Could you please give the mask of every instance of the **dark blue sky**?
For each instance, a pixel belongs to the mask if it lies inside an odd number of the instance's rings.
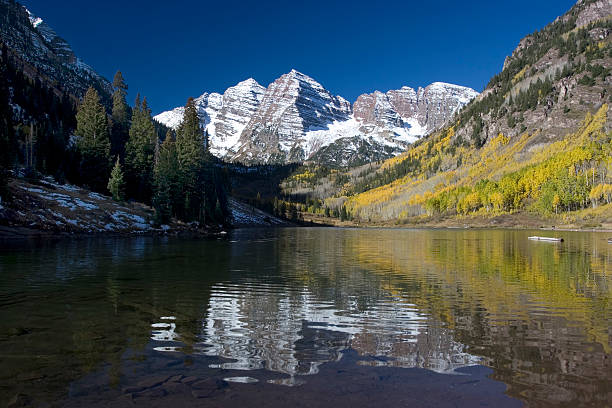
[[[197,96],[206,91],[219,92],[251,76],[264,86],[294,68],[316,79],[332,92],[353,101],[361,93],[399,88],[404,85],[416,87],[439,81],[469,86],[481,91],[492,75],[500,71],[505,56],[511,52],[523,36],[541,28],[574,5],[574,0],[450,1],[337,1],[333,0],[283,1],[112,0],[85,2],[81,0],[21,0],[31,11],[42,18],[72,45],[77,55],[110,80],[118,68],[122,71],[130,89],[130,103],[137,92],[146,95],[155,113],[183,104],[188,96]]]

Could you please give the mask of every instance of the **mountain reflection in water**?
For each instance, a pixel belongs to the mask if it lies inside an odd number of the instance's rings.
[[[356,300],[347,299],[348,309],[342,310],[336,309],[331,301],[318,300],[306,287],[299,289],[274,285],[250,283],[238,285],[213,285],[201,336],[202,341],[193,345],[195,350],[206,355],[223,357],[236,361],[220,364],[218,368],[244,370],[266,369],[290,375],[304,375],[317,374],[319,364],[339,360],[342,350],[352,348],[364,356],[376,356],[375,364],[408,368],[413,367],[427,368],[437,372],[448,373],[459,367],[477,364],[480,359],[463,351],[463,345],[455,342],[448,331],[418,313],[416,306],[405,302],[400,298],[391,297],[364,311],[358,309]],[[151,339],[161,341],[169,341],[177,339],[174,331],[167,330],[161,337],[156,330]],[[158,351],[176,351],[162,346]]]
[[[232,232],[227,240],[190,240],[149,238],[73,240],[39,246],[0,248],[0,344],[3,350],[0,368],[0,405],[21,394],[40,404],[76,397],[76,388],[110,390],[134,380],[137,373],[153,374],[170,368],[180,374],[217,375],[241,386],[305,385],[335,382],[335,376],[321,378],[326,367],[341,364],[344,371],[417,368],[448,374],[465,373],[464,366],[483,365],[492,368],[491,378],[507,384],[507,394],[535,406],[606,406],[612,397],[612,249],[603,233],[554,233],[566,242],[555,244],[527,241],[531,231],[288,228],[276,230],[245,230]],[[415,371],[425,382],[432,379]]]

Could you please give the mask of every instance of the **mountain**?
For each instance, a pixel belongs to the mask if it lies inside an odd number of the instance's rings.
[[[412,142],[441,126],[478,93],[472,89],[444,83],[435,83],[416,91],[405,86],[399,90],[360,96],[352,106],[346,99],[334,95],[312,78],[293,69],[264,88],[251,78],[229,89],[222,95],[215,93],[205,93],[196,99],[202,125],[206,127],[211,139],[211,148],[214,154],[227,160],[251,164],[315,161],[335,167],[350,166],[388,158],[400,153]],[[154,119],[176,129],[182,119],[183,107],[158,114]]]
[[[442,127],[417,141],[401,154],[380,164],[373,163],[351,171],[331,173],[306,167],[286,180],[284,194],[319,200],[319,204],[308,207],[331,214],[342,213],[359,222],[419,223],[456,217],[504,217],[524,213],[547,217],[560,217],[554,224],[573,223],[578,226],[612,219],[612,120],[607,107],[612,101],[612,0],[580,0],[566,13],[544,28],[525,37],[503,63],[502,71],[493,77],[483,92],[465,106],[449,121],[443,121],[449,115],[430,101],[447,99],[449,88],[436,84],[416,92],[409,89],[361,96],[353,106],[354,117],[371,127],[405,126],[404,116],[417,119],[420,126],[431,124],[424,133],[444,122]],[[468,96],[458,89],[455,98],[466,101]],[[427,94],[429,103],[419,104],[420,94]]]
[[[334,96],[320,84],[311,78],[292,69],[291,72],[282,76],[269,85],[257,110],[242,133],[239,141],[241,145],[234,159],[241,161],[249,162],[255,159],[260,160],[263,154],[263,161],[304,161],[313,148],[313,142],[306,137],[310,131],[328,128],[331,123],[348,121],[351,111],[350,103],[341,97]]]
[[[257,111],[265,93],[266,89],[253,79],[247,79],[226,90],[223,95],[216,93],[205,93],[194,100],[201,120],[202,126],[206,127],[211,139],[211,152],[220,157],[230,157],[237,153],[232,149],[236,147],[240,136],[252,117]],[[154,117],[157,121],[169,127],[176,129],[183,119],[184,107],[180,107],[164,112]]]
[[[355,118],[361,121],[366,126],[377,126],[383,128],[398,128],[408,129],[408,134],[416,137],[420,137],[436,130],[447,122],[449,118],[479,94],[470,88],[445,83],[437,82],[426,87],[415,90],[409,87],[403,87],[398,90],[391,90],[384,94],[378,91],[371,94],[360,95],[354,105],[354,112]]]
[[[21,66],[24,73],[32,79],[40,80],[44,85],[55,87],[59,93],[66,91],[77,98],[81,97],[90,85],[95,87],[106,102],[110,100],[112,89],[109,82],[76,56],[70,45],[40,18],[36,16],[23,6],[12,0],[0,0],[0,42],[6,45],[11,56]]]

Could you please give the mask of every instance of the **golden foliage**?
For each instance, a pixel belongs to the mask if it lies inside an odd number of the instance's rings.
[[[381,168],[391,168],[409,159],[420,163],[420,171],[396,180],[386,185],[349,197],[347,207],[355,215],[374,213],[390,203],[401,202],[403,206],[419,207],[428,213],[452,211],[463,214],[481,210],[499,212],[520,209],[531,203],[540,211],[549,212],[582,208],[587,204],[592,186],[585,190],[591,182],[586,175],[589,167],[594,175],[596,167],[610,167],[611,135],[603,132],[607,117],[608,106],[604,104],[595,114],[587,114],[579,129],[565,138],[534,151],[527,151],[526,147],[534,135],[524,134],[514,141],[500,132],[481,149],[459,147],[450,149],[455,132],[453,126],[434,135],[429,141],[421,143],[401,156],[386,161]],[[444,171],[430,171],[443,161],[452,161],[461,156],[462,166]],[[607,170],[602,170],[601,178],[608,174]],[[563,193],[557,189],[574,190]],[[408,212],[404,210],[400,216],[407,216]],[[606,198],[600,193],[597,200]],[[597,194],[600,190],[592,190],[593,195]],[[424,192],[423,186],[430,186]]]

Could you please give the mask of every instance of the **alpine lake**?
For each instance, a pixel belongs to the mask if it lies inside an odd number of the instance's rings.
[[[49,242],[0,242],[0,406],[73,407],[448,407],[612,407],[612,246],[606,233],[508,230],[280,228],[235,230],[218,239],[187,239],[160,237],[66,239]],[[563,238],[564,242],[540,242],[527,240],[531,234]]]

